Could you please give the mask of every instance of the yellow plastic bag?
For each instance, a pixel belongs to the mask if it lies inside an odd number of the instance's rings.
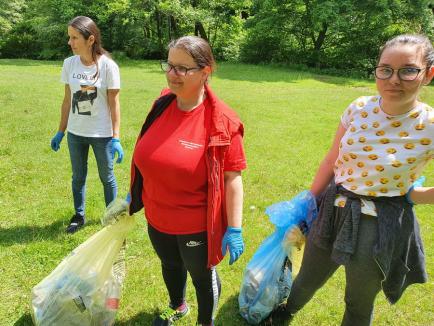
[[[126,236],[135,224],[134,218],[126,213],[127,203],[117,198],[108,208],[103,220],[108,225],[77,247],[44,279],[32,289],[32,317],[35,325],[65,326],[72,325],[82,326],[91,325],[113,325],[118,307],[123,279],[125,275],[124,254]],[[117,212],[116,216],[107,217],[110,210]]]

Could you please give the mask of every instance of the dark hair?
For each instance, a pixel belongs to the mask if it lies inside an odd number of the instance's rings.
[[[423,35],[417,34],[402,34],[404,35],[399,35],[387,41],[380,49],[378,61],[381,57],[385,49],[393,47],[399,45],[397,44],[404,45],[412,45],[417,46],[422,48],[425,62],[427,67],[432,67],[434,64],[434,51],[433,46],[429,38]]]
[[[88,40],[91,35],[95,36],[94,37],[94,42],[92,46],[92,58],[95,63],[97,63],[98,56],[105,55],[109,56],[108,52],[102,47],[101,34],[99,29],[94,21],[90,18],[86,16],[77,16],[71,20],[67,25],[75,29],[83,36],[85,40]],[[99,75],[98,64],[96,64],[97,70],[96,74],[92,77],[94,78]]]
[[[203,68],[207,66],[211,67],[211,71],[214,71],[216,67],[216,63],[210,46],[207,41],[199,37],[195,36],[184,36],[177,39],[171,41],[168,46],[169,50],[173,48],[181,49],[188,53],[199,67]]]

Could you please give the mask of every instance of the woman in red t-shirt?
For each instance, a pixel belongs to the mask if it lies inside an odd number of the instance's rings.
[[[153,325],[170,325],[190,311],[184,297],[188,270],[195,286],[198,303],[198,325],[212,325],[220,290],[220,283],[215,267],[228,249],[230,254],[230,264],[237,260],[244,250],[241,228],[243,193],[241,170],[245,169],[246,163],[242,141],[243,126],[236,114],[214,95],[207,83],[216,64],[208,43],[199,37],[187,36],[171,42],[167,61],[160,62],[170,88],[164,91],[155,103],[144,125],[133,154],[130,213],[134,213],[144,206],[150,240],[161,261],[163,277],[170,297],[169,306],[154,320]]]

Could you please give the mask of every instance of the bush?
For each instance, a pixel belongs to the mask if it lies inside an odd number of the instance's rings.
[[[29,22],[22,22],[15,25],[11,31],[0,44],[0,57],[5,58],[22,58],[37,59],[42,48],[42,44],[38,41],[37,32]]]

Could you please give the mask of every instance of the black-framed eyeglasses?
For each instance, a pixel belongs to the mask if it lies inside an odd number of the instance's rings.
[[[168,73],[173,69],[176,75],[179,76],[186,76],[188,72],[193,71],[201,70],[203,68],[199,67],[193,67],[191,68],[183,66],[175,66],[171,64],[164,60],[160,61],[161,68],[164,72]]]
[[[419,75],[421,71],[425,70],[426,68],[405,67],[397,69],[393,69],[389,67],[383,66],[376,66],[374,72],[376,78],[382,80],[390,79],[393,75],[396,70],[400,80],[405,81],[412,81],[416,79]]]

